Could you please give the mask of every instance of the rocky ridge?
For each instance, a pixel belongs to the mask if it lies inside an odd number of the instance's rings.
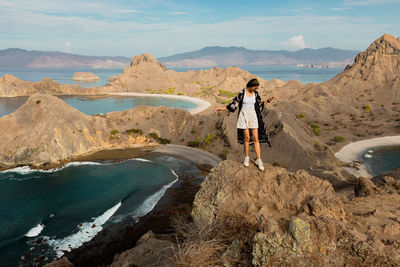
[[[53,80],[49,78],[45,78],[41,81],[38,82],[24,81],[12,75],[7,74],[0,78],[0,97],[6,97],[29,96],[38,93],[53,95],[83,94],[91,94],[102,93],[95,88],[83,88],[78,85],[60,84]]]
[[[196,195],[192,212],[194,224],[203,227],[229,227],[229,221],[235,219],[235,224],[245,225],[249,228],[247,233],[230,231],[231,236],[222,240],[228,250],[237,243],[239,253],[232,257],[223,257],[224,266],[231,266],[240,262],[245,265],[251,264],[255,266],[367,266],[371,265],[392,266],[400,264],[399,253],[400,223],[399,219],[400,201],[399,188],[391,187],[389,182],[379,187],[368,180],[359,180],[366,187],[376,187],[377,191],[371,191],[361,196],[348,199],[336,193],[331,184],[309,174],[302,170],[293,173],[281,168],[267,165],[265,172],[259,172],[254,165],[244,169],[240,163],[225,160],[212,170]],[[223,228],[217,230],[223,233]]]

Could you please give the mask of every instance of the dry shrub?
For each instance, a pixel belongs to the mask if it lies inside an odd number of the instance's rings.
[[[220,239],[214,235],[216,229],[211,225],[201,225],[193,223],[189,215],[187,214],[172,217],[171,223],[175,230],[177,235],[177,248],[174,253],[174,254],[170,259],[173,264],[177,266],[205,266],[220,265],[222,264],[221,255],[226,248],[221,239]]]
[[[249,222],[246,217],[239,214],[229,213],[221,215],[212,225],[202,224],[195,224],[191,219],[190,214],[178,215],[172,219],[171,223],[175,230],[177,235],[177,248],[171,260],[174,265],[179,266],[212,266],[221,265],[228,260],[232,265],[236,265],[240,263],[246,265],[251,263],[252,238],[257,230],[258,226]],[[235,238],[241,240],[242,246],[242,256],[237,259],[223,259],[222,255]]]
[[[171,259],[172,263],[177,266],[211,266],[222,265],[221,255],[226,247],[219,239],[216,238],[208,240],[198,240],[200,241],[192,240],[187,240],[180,244],[179,243],[174,255]]]
[[[249,222],[246,217],[240,214],[236,213],[226,213],[221,215],[215,224],[215,228],[217,228],[218,237],[224,240],[231,242],[235,239],[238,238],[242,240],[252,239],[254,235],[258,229],[258,225],[255,223]]]

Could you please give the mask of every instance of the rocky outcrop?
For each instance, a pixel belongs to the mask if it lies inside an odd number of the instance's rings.
[[[171,258],[176,250],[176,246],[173,242],[165,240],[160,240],[150,231],[138,240],[135,247],[129,250],[125,251],[120,254],[115,255],[114,260],[110,267],[126,267],[133,266],[154,267],[159,266],[168,267],[176,266],[171,262]]]
[[[344,86],[343,90],[352,88],[348,84],[349,82],[354,89],[355,86],[360,87],[364,86],[363,90],[368,89],[385,88],[387,96],[393,99],[400,96],[400,70],[399,66],[400,58],[400,44],[399,40],[389,34],[385,34],[376,40],[364,51],[358,54],[355,59],[353,64],[346,67],[345,71],[337,75],[331,82],[332,85],[340,86]]]
[[[214,238],[223,238],[228,246],[233,239],[242,244],[240,255],[236,259],[248,259],[247,265],[262,266],[368,266],[372,264],[383,266],[392,266],[400,264],[400,260],[397,256],[400,251],[400,221],[396,220],[400,214],[400,190],[395,194],[389,194],[381,190],[375,194],[348,200],[337,194],[333,189],[331,184],[301,170],[294,173],[278,167],[266,166],[265,172],[259,172],[255,166],[245,168],[242,164],[230,161],[224,161],[212,170],[196,195],[192,215],[195,224],[204,227],[218,228]],[[247,231],[233,231],[230,222],[234,217],[236,224],[247,225]],[[224,231],[229,231],[231,235],[227,241],[229,235],[221,236]]]
[[[0,78],[0,97],[6,97],[29,96],[38,93],[54,95],[82,94],[93,94],[100,93],[103,91],[95,88],[83,88],[78,85],[60,84],[53,80],[49,78],[45,78],[41,81],[38,82],[24,81],[14,76],[7,74]]]
[[[101,79],[95,74],[90,72],[77,72],[73,74],[72,80],[79,81],[92,81]]]

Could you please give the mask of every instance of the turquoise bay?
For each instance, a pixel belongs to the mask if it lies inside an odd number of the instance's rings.
[[[178,179],[175,171],[179,172],[185,169],[197,173],[195,167],[166,155],[150,155],[143,159],[133,159],[115,163],[105,161],[101,162],[71,163],[59,170],[41,171],[30,170],[26,168],[20,168],[0,173],[0,226],[2,230],[0,234],[0,266],[17,266],[22,257],[29,262],[36,256],[45,256],[49,259],[59,256],[93,238],[103,227],[122,220],[128,216],[137,218],[149,212],[163,195],[166,189],[173,185]],[[42,240],[38,246],[36,240]]]

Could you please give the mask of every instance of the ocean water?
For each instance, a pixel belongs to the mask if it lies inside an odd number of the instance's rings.
[[[400,146],[381,146],[379,147],[372,147],[362,152],[359,157],[359,161],[363,161],[368,171],[375,176],[376,175],[391,171],[395,169],[400,167]]]
[[[123,68],[109,69],[74,68],[6,68],[8,69],[0,68],[0,77],[6,74],[10,74],[27,81],[39,81],[46,77],[53,79],[59,83],[74,84],[78,84],[85,88],[104,85],[108,83],[107,79],[123,72]],[[285,81],[296,79],[303,83],[307,83],[311,82],[318,83],[327,81],[332,78],[345,68],[309,68],[293,66],[265,66],[261,67],[253,66],[240,66],[240,68],[248,71],[259,76],[264,79],[268,80],[275,79],[279,79]],[[94,73],[100,77],[100,80],[93,82],[76,82],[71,79],[75,72],[82,72],[80,71]],[[192,69],[200,70],[201,69],[210,69],[208,68],[167,68],[182,72]]]
[[[0,77],[6,74],[9,74],[17,77],[20,79],[27,81],[40,81],[45,78],[50,78],[60,83],[65,84],[77,84],[85,88],[105,85],[109,82],[106,80],[115,75],[119,74],[123,72],[123,68],[109,69],[103,69],[81,68],[6,68],[0,68]],[[79,82],[72,80],[72,78],[75,72],[91,72],[96,74],[101,79],[94,82]]]
[[[139,105],[158,106],[162,105],[174,108],[179,108],[187,110],[193,109],[197,106],[195,103],[183,100],[172,98],[144,97],[116,96],[111,96],[95,99],[89,99],[82,96],[58,96],[69,105],[89,115],[94,115],[100,113],[106,114],[106,113],[114,111],[121,111],[129,109]],[[0,98],[0,117],[12,113],[25,103],[28,97],[14,97],[10,98]]]
[[[183,170],[197,172],[195,168],[187,163],[166,155],[150,155],[143,159],[132,159],[118,163],[104,162],[91,162],[69,163],[63,168],[47,171],[37,171],[31,170],[27,167],[21,167],[0,173],[0,266],[18,266],[22,258],[29,262],[35,257],[44,256],[50,259],[63,256],[64,252],[77,247],[93,238],[102,228],[122,220],[128,216],[136,218],[144,215],[151,210],[169,187],[173,186],[178,180],[177,173]]]

